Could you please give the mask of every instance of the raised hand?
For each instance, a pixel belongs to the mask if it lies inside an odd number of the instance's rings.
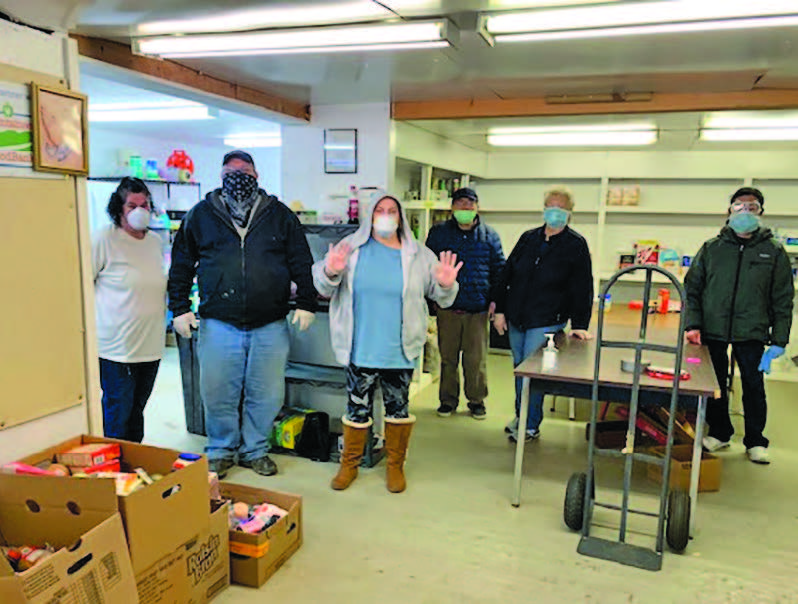
[[[336,246],[330,245],[325,263],[325,270],[329,277],[335,277],[344,271],[347,265],[348,259],[352,251],[351,246],[344,242],[340,242]]]
[[[443,251],[440,256],[440,262],[436,270],[436,279],[440,286],[446,289],[453,287],[460,269],[463,265],[462,261],[458,263],[456,254],[450,251]]]

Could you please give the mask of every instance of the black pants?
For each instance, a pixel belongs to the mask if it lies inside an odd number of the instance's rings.
[[[100,358],[100,379],[103,392],[102,401],[105,436],[135,442],[142,442],[144,434],[144,408],[153,389],[160,361],[136,363],[121,363]]]
[[[758,369],[764,350],[764,343],[755,341],[731,343],[732,353],[738,367],[742,386],[745,432],[743,442],[746,448],[759,446],[768,447],[770,441],[762,435],[766,424],[767,408],[763,374]],[[734,432],[729,413],[729,405],[727,387],[729,371],[728,343],[710,340],[705,342],[709,350],[714,368],[720,387],[721,397],[708,400],[706,417],[709,428],[709,435],[725,442],[730,440]]]
[[[407,418],[409,414],[409,387],[412,379],[413,369],[383,369],[363,368],[350,364],[347,368],[347,390],[349,394],[347,413],[347,419],[355,423],[366,423],[372,418],[374,394],[378,383],[381,389],[385,410],[385,417],[392,418]]]

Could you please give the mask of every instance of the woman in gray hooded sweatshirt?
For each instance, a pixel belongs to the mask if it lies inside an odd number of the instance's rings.
[[[387,461],[386,486],[391,493],[403,492],[406,486],[403,468],[410,435],[415,417],[409,414],[409,389],[414,366],[426,343],[427,309],[426,297],[432,298],[442,307],[451,306],[458,292],[457,274],[462,265],[451,252],[443,252],[439,261],[431,251],[414,239],[402,207],[395,197],[384,195],[371,204],[358,231],[330,249],[326,258],[313,266],[314,284],[321,295],[330,298],[330,322],[332,347],[338,361],[347,367],[348,407],[343,419],[344,443],[340,468],[331,485],[334,490],[344,490],[356,479],[372,418],[373,394],[379,382],[385,406],[385,442]]]

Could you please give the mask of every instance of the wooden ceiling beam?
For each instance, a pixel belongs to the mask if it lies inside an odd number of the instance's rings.
[[[756,89],[740,92],[682,93],[651,93],[649,100],[627,100],[588,102],[563,102],[563,98],[534,97],[514,99],[465,99],[422,101],[405,101],[392,103],[392,117],[396,120],[452,119],[581,115],[626,114],[734,110],[750,110],[798,108],[798,90],[788,89]]]
[[[80,55],[127,69],[168,82],[180,84],[201,91],[259,107],[310,122],[310,106],[304,103],[285,98],[272,93],[241,85],[208,75],[170,60],[152,58],[133,54],[129,46],[118,42],[79,35],[71,35],[77,42]]]

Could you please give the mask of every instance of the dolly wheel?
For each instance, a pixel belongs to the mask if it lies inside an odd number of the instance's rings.
[[[670,492],[668,500],[668,511],[666,527],[666,540],[671,550],[677,553],[683,552],[687,546],[689,539],[689,531],[691,502],[689,494],[685,491],[679,490],[675,490]]]
[[[582,472],[578,472],[571,475],[568,481],[566,491],[564,503],[563,515],[566,526],[572,530],[577,531],[581,530],[583,525],[584,501],[587,479],[586,473]]]

